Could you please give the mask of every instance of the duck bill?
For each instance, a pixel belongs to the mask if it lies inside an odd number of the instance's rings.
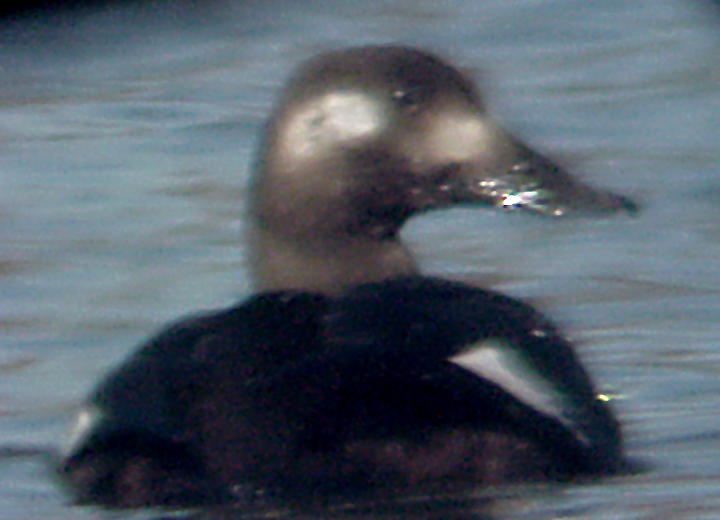
[[[490,167],[482,164],[476,165],[472,161],[459,167],[460,176],[457,194],[461,202],[471,203],[484,202],[503,209],[525,209],[545,215],[559,217],[568,214],[598,214],[622,211],[633,213],[638,210],[637,205],[628,197],[608,191],[597,189],[579,181],[563,168],[520,142],[508,137],[506,152],[503,156],[511,158]]]
[[[560,166],[524,144],[495,123],[482,111],[476,108],[463,108],[452,107],[433,110],[425,125],[420,125],[419,138],[413,139],[407,148],[414,163],[432,165],[430,175],[420,176],[432,185],[430,199],[435,199],[435,206],[462,203],[487,203],[504,209],[527,209],[541,214],[558,217],[568,214],[593,214],[623,211],[634,212],[639,208],[629,197],[592,187],[578,180]]]

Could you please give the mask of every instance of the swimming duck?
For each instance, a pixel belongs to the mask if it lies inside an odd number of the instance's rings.
[[[270,493],[354,492],[361,489],[405,489],[409,486],[463,482],[497,483],[535,478],[554,479],[613,473],[625,467],[620,428],[606,400],[599,395],[572,348],[551,323],[529,305],[503,295],[455,282],[422,276],[398,234],[406,219],[428,210],[458,204],[478,204],[559,216],[572,212],[635,211],[635,204],[626,197],[587,186],[507,133],[490,119],[472,82],[452,66],[428,52],[402,46],[370,46],[330,52],[311,59],[292,76],[266,128],[253,183],[253,265],[259,293],[236,306],[182,320],[155,336],[101,382],[78,417],[76,431],[64,452],[58,470],[78,501],[120,506],[194,504],[237,500]]]

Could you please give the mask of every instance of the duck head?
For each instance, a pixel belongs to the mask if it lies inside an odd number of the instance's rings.
[[[561,168],[514,137],[489,118],[477,89],[465,75],[435,56],[412,48],[396,46],[376,46],[346,49],[321,55],[304,64],[290,81],[266,129],[253,188],[254,237],[254,269],[262,289],[300,288],[332,293],[357,284],[417,273],[416,264],[397,236],[407,218],[427,210],[461,204],[476,204],[509,209],[525,209],[555,217],[577,212],[635,211],[635,205],[628,198],[582,184]]]

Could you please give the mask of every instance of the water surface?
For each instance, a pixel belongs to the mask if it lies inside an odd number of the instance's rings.
[[[537,303],[568,332],[601,388],[617,396],[616,407],[626,428],[629,453],[651,465],[647,473],[592,483],[464,491],[450,497],[411,497],[392,503],[333,504],[313,511],[274,511],[275,518],[637,518],[720,518],[720,189],[718,132],[720,128],[720,14],[715,6],[687,0],[573,2],[569,0],[471,1],[298,2],[269,0],[264,2],[153,2],[44,15],[0,26],[0,519],[154,517],[158,512],[112,513],[70,506],[47,470],[46,453],[61,446],[71,416],[99,376],[165,322],[194,310],[230,304],[251,292],[244,257],[245,193],[258,132],[285,77],[298,62],[321,50],[364,43],[408,43],[447,55],[481,81],[494,114],[523,138],[566,163],[586,181],[636,197],[644,209],[636,218],[554,220],[468,209],[437,212],[413,220],[404,232],[426,272],[473,281]],[[262,517],[268,512],[226,510],[201,513],[218,518]]]

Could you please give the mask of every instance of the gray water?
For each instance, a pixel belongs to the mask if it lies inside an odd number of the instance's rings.
[[[635,197],[644,209],[638,216],[558,221],[482,210],[456,210],[433,213],[413,220],[404,232],[426,272],[463,279],[532,300],[567,331],[602,389],[616,396],[615,405],[625,427],[629,453],[650,466],[646,474],[564,486],[535,485],[463,492],[451,497],[414,498],[383,504],[332,504],[314,511],[203,512],[219,518],[275,518],[720,519],[720,241],[720,8],[697,0],[591,0],[303,2],[272,1],[144,2],[133,5],[47,15],[0,25],[0,519],[145,518],[158,514],[150,511],[115,513],[71,506],[48,472],[47,453],[61,447],[71,416],[97,379],[163,323],[198,309],[230,304],[251,292],[244,259],[245,192],[258,132],[287,73],[300,61],[321,50],[364,43],[409,43],[438,51],[469,70],[483,84],[493,113],[523,138],[561,160],[587,181]]]

